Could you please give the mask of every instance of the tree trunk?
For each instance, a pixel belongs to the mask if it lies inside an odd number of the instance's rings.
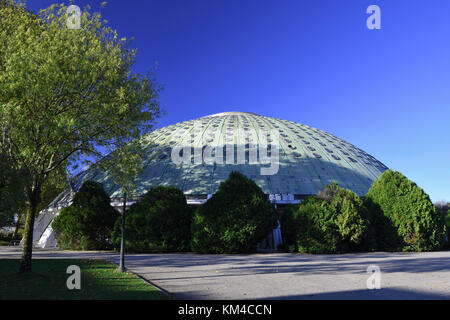
[[[40,194],[41,190],[40,186],[35,186],[29,194],[29,207],[26,214],[25,229],[24,228],[23,240],[22,255],[19,268],[19,273],[31,272],[32,266],[32,258],[33,238],[34,224],[38,206],[40,199]]]

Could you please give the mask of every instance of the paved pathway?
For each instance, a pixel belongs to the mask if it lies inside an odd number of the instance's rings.
[[[126,255],[126,266],[132,271],[142,276],[158,286],[172,293],[179,299],[450,299],[450,251],[425,253],[370,253],[335,255],[309,255],[278,253],[242,255],[155,254]],[[77,252],[35,249],[32,258],[78,258],[107,259],[118,264],[118,254],[101,252]],[[367,267],[371,265],[377,265],[381,271],[381,290],[367,290]],[[0,259],[20,257],[20,250],[16,247],[0,247]]]

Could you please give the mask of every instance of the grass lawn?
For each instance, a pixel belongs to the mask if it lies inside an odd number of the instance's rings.
[[[32,274],[18,274],[19,260],[7,260],[0,260],[0,300],[13,299],[40,299],[87,300],[98,299],[107,300],[114,299],[127,300],[170,299],[169,297],[131,273],[121,273],[117,271],[117,265],[105,260],[43,259],[33,259]],[[66,274],[67,266],[76,265],[81,268],[81,289],[69,290],[66,285],[66,281],[71,274]]]

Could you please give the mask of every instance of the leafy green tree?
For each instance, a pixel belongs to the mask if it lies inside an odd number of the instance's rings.
[[[176,252],[189,251],[190,236],[190,227],[192,216],[192,210],[187,204],[186,199],[182,191],[174,187],[169,187],[159,186],[151,188],[147,194],[138,202],[134,204],[128,209],[126,218],[127,250],[140,253],[147,252]],[[121,232],[121,218],[116,223],[112,237],[115,249],[120,248]]]
[[[274,207],[260,188],[252,180],[237,172],[232,172],[227,180],[221,183],[217,191],[207,202],[197,209],[194,215],[192,227],[192,234],[191,249],[196,252],[203,253],[238,253],[255,252],[257,243],[270,233],[277,225],[277,214]]]
[[[52,172],[62,167],[74,165],[78,160],[92,157],[96,160],[104,156],[101,151],[134,139],[151,130],[159,111],[158,93],[160,89],[150,75],[132,74],[131,69],[135,62],[136,50],[130,49],[127,40],[119,37],[98,13],[91,14],[88,8],[82,10],[80,18],[80,29],[68,29],[67,24],[69,16],[65,5],[54,5],[34,15],[29,14],[25,7],[14,3],[0,8],[0,127],[4,128],[5,140],[12,159],[27,172],[26,194],[29,205],[26,216],[23,249],[19,272],[31,272],[32,245],[34,221],[41,200],[42,188]],[[109,160],[115,162],[112,156]]]
[[[439,215],[440,214],[441,215],[445,225],[447,234],[446,234],[444,246],[449,247],[450,245],[450,202],[443,201],[439,201],[434,204]]]
[[[424,251],[435,250],[441,248],[445,237],[445,226],[441,215],[437,213],[436,208],[431,201],[428,195],[419,187],[399,172],[391,170],[387,170],[373,183],[366,196],[365,201],[371,213],[375,225],[378,250],[399,251]]]
[[[120,258],[119,269],[122,273],[126,271],[125,262],[125,249],[126,245],[125,234],[125,230],[127,206],[127,198],[132,196],[135,188],[134,180],[139,176],[139,174],[143,169],[143,162],[145,153],[145,149],[141,145],[141,140],[136,139],[132,141],[121,141],[108,157],[112,157],[116,161],[100,161],[99,164],[102,168],[113,180],[120,188],[123,198],[123,204],[121,214]]]
[[[446,214],[450,209],[450,202],[443,201],[439,201],[435,203],[436,208],[438,212],[439,213],[443,215],[447,215]]]
[[[66,173],[65,168],[61,167],[51,173],[46,181],[42,186],[41,197],[41,201],[37,208],[37,213],[47,208],[54,199],[62,192],[68,187],[67,182],[67,177]]]
[[[361,199],[353,192],[340,187],[335,182],[326,186],[319,192],[317,196],[311,196],[301,202],[299,206],[295,209],[287,212],[287,217],[283,219],[287,221],[292,225],[281,224],[282,232],[288,234],[285,245],[290,251],[306,253],[332,253],[365,250],[370,247],[369,230],[369,222],[368,213],[363,204]]]
[[[119,214],[110,204],[110,198],[103,189],[102,185],[96,182],[88,181],[82,185],[79,191],[75,194],[72,205],[61,210],[60,214],[55,218],[51,225],[55,232],[58,246],[63,249],[80,250],[99,250],[112,248],[111,235],[115,223],[118,218]]]

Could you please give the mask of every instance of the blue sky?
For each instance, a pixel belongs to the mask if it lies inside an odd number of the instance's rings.
[[[135,37],[134,45],[138,50],[138,58],[134,71],[143,73],[157,65],[156,78],[166,87],[161,96],[161,105],[168,114],[159,120],[158,127],[223,111],[246,111],[293,121],[319,128],[335,135],[361,148],[391,168],[402,172],[430,194],[433,201],[450,199],[450,0],[421,1],[335,0],[278,0],[110,0],[101,13],[120,36]],[[366,8],[373,3],[381,8],[381,30],[368,30]],[[37,10],[48,6],[58,0],[27,0],[28,7]],[[89,3],[94,11],[98,11],[101,0],[78,1],[73,2],[81,7]]]

